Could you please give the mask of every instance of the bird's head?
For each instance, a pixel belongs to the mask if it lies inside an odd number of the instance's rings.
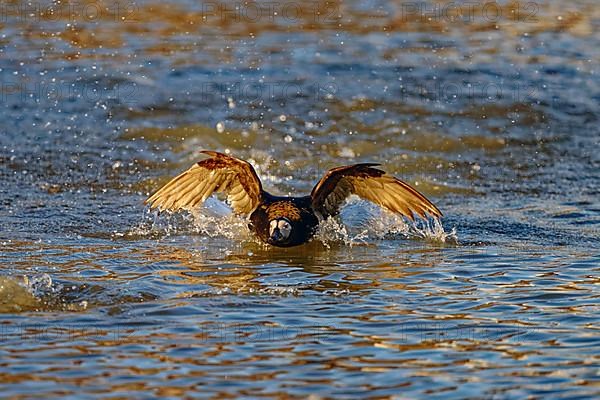
[[[275,245],[281,245],[285,244],[288,240],[290,236],[292,230],[292,226],[290,221],[286,217],[277,218],[269,221],[269,236],[268,243]]]

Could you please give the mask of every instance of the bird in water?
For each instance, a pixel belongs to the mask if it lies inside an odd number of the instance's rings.
[[[415,215],[427,220],[427,215],[437,218],[443,216],[438,208],[423,195],[406,183],[373,167],[380,164],[363,163],[333,168],[326,173],[307,196],[293,197],[275,196],[265,191],[258,176],[250,163],[225,154],[213,151],[201,151],[210,157],[198,162],[166,184],[145,201],[152,209],[157,208],[161,211],[191,210],[203,204],[206,199],[214,193],[224,193],[234,213],[249,218],[249,227],[263,242],[280,247],[289,247],[306,243],[314,234],[320,222],[329,217],[337,215],[348,197],[353,194],[412,220]]]

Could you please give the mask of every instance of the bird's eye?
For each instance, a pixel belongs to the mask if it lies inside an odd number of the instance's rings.
[[[291,225],[286,221],[284,220],[280,220],[278,224],[279,229],[286,230],[287,230],[291,229]]]

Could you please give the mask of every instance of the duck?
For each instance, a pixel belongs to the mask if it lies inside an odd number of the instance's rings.
[[[233,212],[247,219],[249,229],[262,241],[270,245],[280,247],[290,247],[307,243],[315,234],[320,223],[330,217],[335,217],[352,194],[414,221],[415,216],[425,220],[430,217],[439,219],[443,214],[430,200],[407,183],[377,168],[378,163],[360,163],[330,169],[316,184],[309,195],[289,197],[273,195],[264,190],[260,179],[252,165],[248,162],[220,152],[204,150],[199,152],[208,156],[173,178],[148,198],[144,203],[151,209],[172,212],[183,210],[191,211],[199,207],[214,193],[223,193]]]

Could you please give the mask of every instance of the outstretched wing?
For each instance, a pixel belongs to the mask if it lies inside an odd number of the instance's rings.
[[[221,192],[226,193],[228,202],[236,214],[249,215],[260,203],[262,196],[262,185],[254,169],[248,162],[215,151],[201,151],[211,157],[195,164],[190,168],[170,181],[144,202],[152,208],[162,210],[176,211],[182,209],[190,210],[200,205],[214,192]]]
[[[325,217],[337,214],[348,196],[355,194],[364,199],[379,205],[393,212],[401,214],[414,220],[414,213],[426,219],[428,214],[434,217],[442,217],[440,210],[423,195],[406,183],[378,169],[372,167],[380,164],[364,163],[354,165],[335,168],[328,171],[312,190],[311,195],[313,208]]]

